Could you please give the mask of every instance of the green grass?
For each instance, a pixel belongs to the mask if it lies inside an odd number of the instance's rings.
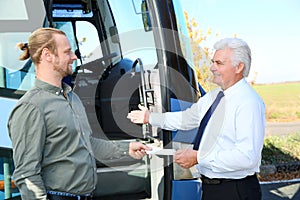
[[[267,121],[296,121],[300,120],[300,82],[294,82],[290,83],[270,84],[258,85],[254,85],[253,87],[263,99],[266,105],[266,115]]]
[[[265,138],[263,151],[262,152],[262,163],[263,165],[268,164],[278,164],[295,162],[299,162],[300,160],[300,132],[296,132],[298,133],[292,133],[285,136],[269,136]]]
[[[275,122],[300,121],[300,82],[295,82],[291,83],[270,84],[258,85],[254,85],[253,88],[257,91],[264,101],[266,105],[266,117],[268,122]],[[291,133],[287,135],[283,136],[269,136],[265,138],[264,145],[262,153],[262,164],[280,164],[285,163],[300,162],[300,130],[296,133]]]

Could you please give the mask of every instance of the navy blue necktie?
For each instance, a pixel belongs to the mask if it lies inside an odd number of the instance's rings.
[[[197,135],[196,136],[194,143],[193,149],[196,150],[200,149],[199,148],[200,142],[202,138],[204,131],[209,120],[212,114],[215,110],[224,94],[222,91],[220,91],[217,96],[213,103],[205,114],[202,120],[201,120]]]

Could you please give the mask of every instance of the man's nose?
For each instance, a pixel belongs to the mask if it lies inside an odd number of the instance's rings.
[[[72,60],[74,60],[78,59],[75,53],[73,52],[72,51],[73,56],[72,54]]]
[[[210,66],[210,71],[214,71],[217,70],[217,69],[214,63],[212,62]]]

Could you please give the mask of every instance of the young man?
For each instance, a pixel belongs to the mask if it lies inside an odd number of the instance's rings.
[[[24,60],[30,57],[35,65],[36,69],[36,78],[34,88],[30,90],[21,98],[12,112],[9,119],[8,126],[13,148],[13,157],[15,166],[14,179],[24,200],[43,199],[91,199],[91,195],[95,187],[97,181],[96,166],[95,159],[117,158],[127,153],[134,158],[139,159],[145,155],[145,151],[150,148],[141,143],[135,142],[125,145],[118,145],[111,142],[93,138],[91,135],[91,129],[82,103],[77,95],[73,93],[71,87],[61,81],[64,77],[73,73],[72,68],[73,61],[77,59],[76,55],[72,52],[70,44],[64,32],[51,28],[42,28],[33,32],[29,38],[28,44],[19,44],[20,49],[24,52],[20,59]]]
[[[243,40],[236,38],[226,38],[221,40],[214,45],[215,51],[212,61],[211,70],[213,74],[213,82],[221,87],[209,92],[190,108],[181,112],[153,113],[149,112],[145,107],[140,107],[141,111],[133,111],[127,115],[133,123],[150,123],[155,126],[170,130],[189,130],[200,126],[199,130],[202,130],[203,135],[198,137],[195,142],[194,149],[178,150],[174,157],[174,161],[186,169],[196,164],[201,176],[203,193],[202,200],[217,200],[222,199],[239,200],[243,199],[254,200],[261,199],[261,192],[259,183],[256,174],[259,170],[263,145],[265,125],[265,106],[261,98],[245,80],[249,73],[251,62],[251,52],[249,47]],[[213,103],[215,98],[219,100],[219,105]],[[214,105],[216,111],[211,111],[210,105]],[[206,113],[210,113],[212,117],[208,117]],[[216,95],[221,94],[219,99]],[[200,143],[199,147],[195,144]],[[207,124],[206,128],[203,124]]]

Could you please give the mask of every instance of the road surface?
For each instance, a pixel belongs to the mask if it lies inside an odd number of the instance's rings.
[[[275,135],[286,135],[290,133],[293,133],[300,132],[300,121],[295,121],[297,122],[267,122],[266,127],[266,136]]]
[[[300,179],[296,179],[298,180],[284,181],[282,182],[264,183],[261,184],[262,194],[262,200],[300,200]]]

